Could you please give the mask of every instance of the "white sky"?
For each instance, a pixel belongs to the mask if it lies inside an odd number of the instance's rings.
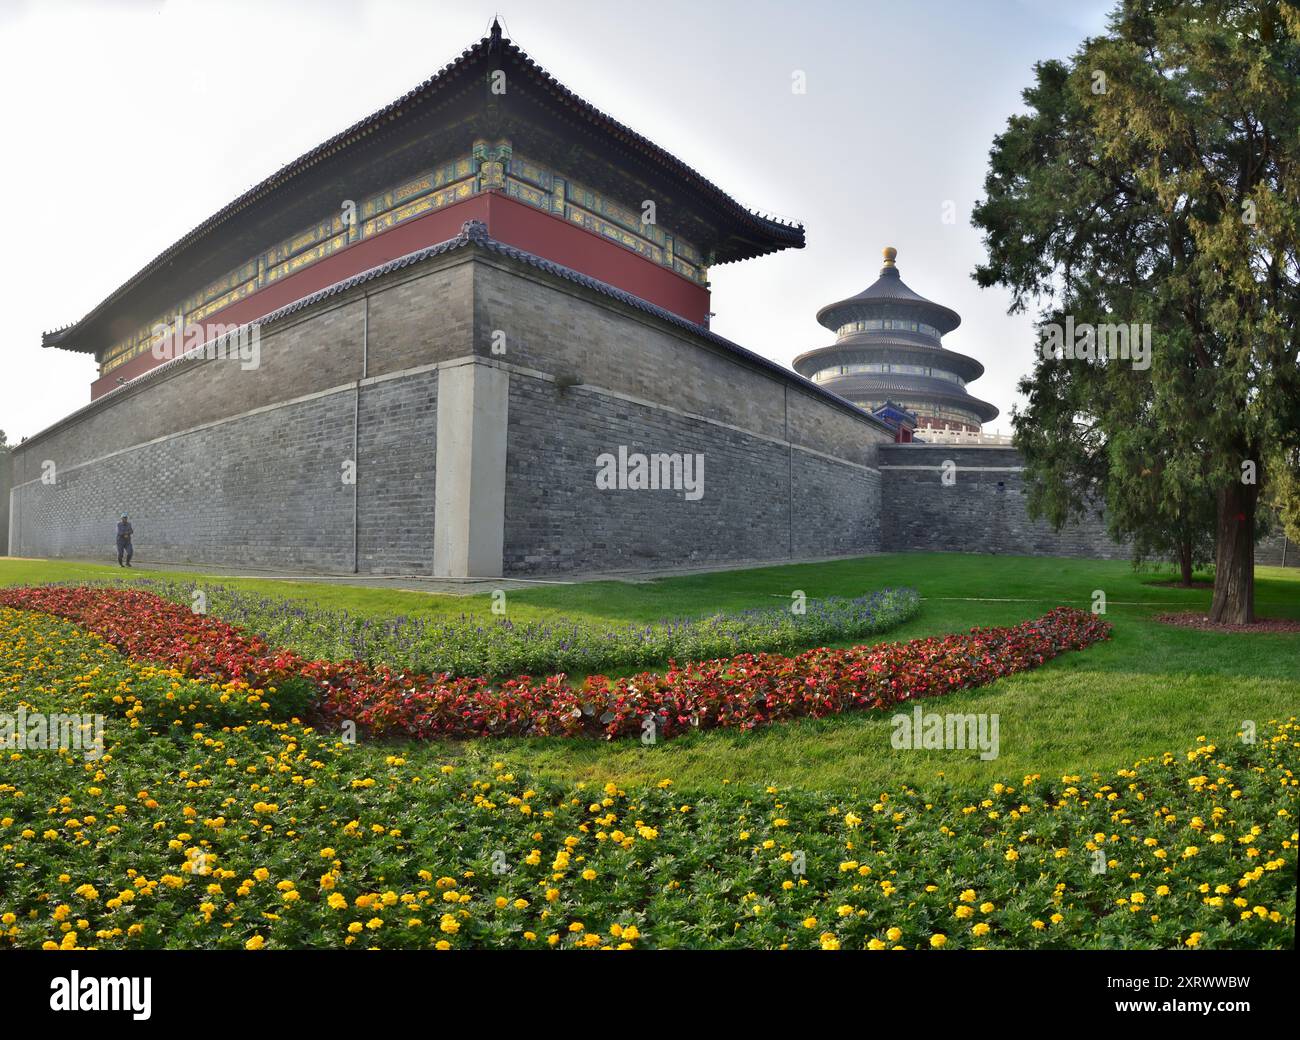
[[[883,245],[897,246],[902,277],[914,290],[958,310],[964,322],[944,343],[983,361],[988,373],[969,389],[1003,411],[988,428],[1006,431],[1017,378],[1031,366],[1032,334],[1028,317],[1008,318],[1005,293],[979,290],[969,275],[984,253],[968,215],[982,188],[990,142],[1017,110],[1034,61],[1069,55],[1086,34],[1102,31],[1110,3],[1099,0],[812,0],[667,0],[591,3],[493,0],[329,2],[79,2],[0,0],[0,109],[8,143],[0,167],[0,196],[7,201],[0,275],[6,321],[0,347],[0,427],[16,442],[87,402],[96,367],[89,356],[40,348],[40,333],[77,320],[172,242],[275,169],[416,85],[485,33],[497,12],[509,36],[563,84],[686,161],[746,205],[804,222],[808,247],[712,270],[714,331],[780,362],[834,338],[814,322],[817,309],[875,281]],[[807,94],[790,91],[793,71],[806,72]],[[941,221],[946,199],[956,205],[956,224]]]

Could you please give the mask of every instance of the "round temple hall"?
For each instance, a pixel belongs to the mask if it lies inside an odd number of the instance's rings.
[[[824,307],[817,314],[818,323],[837,334],[833,345],[808,351],[794,359],[793,366],[798,373],[872,413],[889,405],[915,414],[917,432],[947,430],[979,435],[982,424],[998,416],[998,408],[967,393],[966,384],[984,374],[983,365],[973,358],[944,348],[940,337],[958,327],[962,318],[953,310],[922,297],[902,282],[895,263],[897,252],[892,246],[883,250],[884,264],[876,281],[859,294]]]

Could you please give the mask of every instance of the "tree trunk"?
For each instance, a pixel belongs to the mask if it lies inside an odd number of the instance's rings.
[[[1191,588],[1193,575],[1193,541],[1190,535],[1184,537],[1179,543],[1179,560],[1181,576],[1181,586]]]
[[[1258,486],[1234,481],[1219,491],[1217,499],[1215,578],[1210,621],[1234,624],[1248,624],[1254,621],[1253,579],[1255,510],[1258,497]]]

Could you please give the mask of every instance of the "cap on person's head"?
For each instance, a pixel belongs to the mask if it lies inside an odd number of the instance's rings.
[[[127,519],[128,515],[126,513],[122,513],[124,514],[121,514],[121,519]]]

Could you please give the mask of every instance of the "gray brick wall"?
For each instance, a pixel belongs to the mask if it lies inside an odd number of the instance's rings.
[[[580,387],[561,390],[554,383],[516,373],[511,375],[505,525],[505,573],[518,574],[634,568],[873,551],[878,546],[878,476],[863,469],[801,452],[783,444],[643,403],[636,403]],[[704,456],[703,497],[693,501],[677,490],[600,490],[596,484],[597,456],[616,453],[625,444],[629,452],[700,453]]]
[[[1255,560],[1257,565],[1296,567],[1300,567],[1300,545],[1288,539],[1281,530],[1275,530],[1272,534],[1258,541],[1255,551]]]
[[[475,265],[476,352],[489,355],[493,331],[505,332],[506,351],[498,360],[553,375],[574,375],[586,386],[602,388],[710,418],[772,439],[788,440],[846,460],[874,466],[874,445],[893,438],[869,420],[702,340],[663,325],[633,309],[543,273],[491,259]]]
[[[910,444],[882,446],[878,451],[883,479],[881,515],[882,546],[885,551],[944,551],[1118,559],[1130,559],[1129,550],[1108,538],[1101,517],[1087,523],[1071,524],[1058,533],[1045,520],[1032,520],[1028,517],[1020,454],[1013,448]],[[943,486],[940,468],[947,459],[956,464],[955,484]]]
[[[361,395],[358,482],[358,565],[361,572],[421,574],[432,573],[433,547],[438,372],[429,372],[363,386]]]
[[[343,480],[343,462],[353,457],[355,391],[346,389],[227,420],[128,449],[90,463],[57,468],[55,483],[29,482],[18,489],[18,553],[112,559],[114,524],[123,510],[131,515],[136,553],[142,561],[343,571],[353,568],[353,488]],[[432,453],[436,429],[436,371],[363,386],[357,475],[359,496],[358,545],[362,572],[428,571],[431,567],[433,479]]]
[[[9,512],[12,466],[12,458],[10,452],[0,449],[0,554],[8,554],[9,540]]]
[[[689,335],[661,326],[617,302],[591,298],[550,276],[498,263],[483,263],[474,271],[479,353],[490,353],[493,330],[505,332],[506,353],[496,357],[511,366],[504,559],[506,574],[637,568],[876,551],[879,546],[880,476],[874,469],[876,444],[890,437],[863,417]],[[596,489],[596,458],[623,445],[632,453],[704,453],[704,498],[690,502],[680,491]],[[519,369],[579,378],[581,385],[564,389]]]
[[[337,459],[351,455],[352,395],[340,393],[260,413],[130,449],[89,464],[57,468],[55,483],[32,482],[19,487],[19,551],[25,554],[113,558],[114,523],[122,511],[130,513],[140,560],[264,566],[291,563],[334,568],[351,567],[351,491],[340,483]]]
[[[39,477],[43,460],[53,460],[60,468],[199,425],[356,381],[362,375],[362,344],[368,293],[368,375],[374,377],[469,354],[472,305],[472,265],[469,253],[453,253],[414,270],[404,271],[323,303],[262,331],[260,368],[248,372],[232,361],[185,362],[115,393],[109,402],[63,421],[30,439],[16,455],[15,484]]]

